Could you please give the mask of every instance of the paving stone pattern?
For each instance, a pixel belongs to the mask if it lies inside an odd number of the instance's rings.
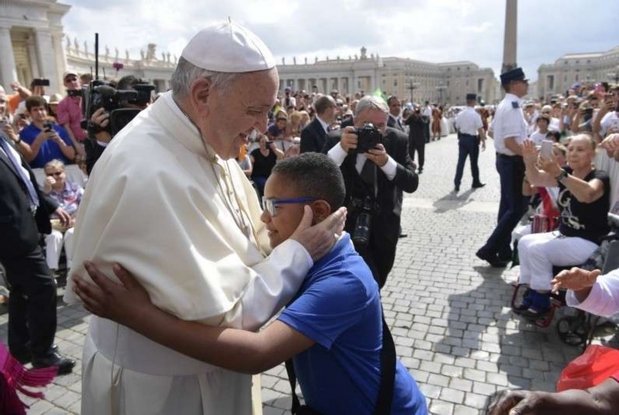
[[[482,414],[488,395],[505,388],[520,388],[553,391],[562,367],[580,353],[578,349],[561,343],[553,325],[545,330],[525,324],[510,313],[511,283],[517,279],[517,270],[492,269],[475,257],[474,253],[485,241],[495,224],[499,197],[499,180],[494,166],[495,156],[492,144],[480,157],[481,180],[488,186],[472,192],[470,172],[467,164],[460,194],[456,196],[452,192],[457,153],[456,139],[453,135],[426,145],[426,163],[418,192],[405,197],[402,226],[408,237],[400,239],[395,266],[382,293],[386,319],[392,329],[398,357],[415,378],[426,396],[431,414],[450,415]],[[32,405],[29,414],[76,414],[80,413],[81,369],[80,361],[74,374],[58,377],[48,389],[44,400],[28,400]],[[59,300],[57,342],[63,353],[79,360],[89,319],[88,314],[80,308],[63,305]],[[262,397],[265,415],[289,414],[290,390],[284,367],[280,365],[262,374]],[[0,315],[0,339],[7,341],[7,314]]]

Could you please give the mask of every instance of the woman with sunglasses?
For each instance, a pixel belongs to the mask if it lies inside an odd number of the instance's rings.
[[[64,163],[58,159],[54,159],[46,164],[44,168],[46,177],[43,188],[43,191],[58,202],[63,209],[71,216],[71,222],[66,226],[56,217],[52,217],[52,232],[45,237],[46,249],[46,258],[48,266],[53,272],[59,269],[59,261],[62,247],[64,242],[67,266],[68,270],[71,266],[71,261],[73,250],[73,236],[75,217],[84,192],[84,189],[76,183],[67,181]]]

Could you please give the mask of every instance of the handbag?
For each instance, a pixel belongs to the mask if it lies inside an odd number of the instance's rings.
[[[396,367],[396,357],[394,341],[388,326],[383,317],[382,320],[383,330],[382,347],[380,356],[381,372],[381,376],[377,402],[373,415],[383,415],[391,413]],[[294,415],[322,415],[306,405],[301,405],[296,392],[296,376],[292,359],[288,359],[285,363],[286,370],[288,375],[292,393],[292,400],[291,413]]]

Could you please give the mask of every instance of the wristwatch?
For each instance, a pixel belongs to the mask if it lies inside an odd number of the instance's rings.
[[[568,177],[568,173],[564,170],[562,170],[562,171],[559,175],[555,177],[555,180],[560,183],[561,182]]]

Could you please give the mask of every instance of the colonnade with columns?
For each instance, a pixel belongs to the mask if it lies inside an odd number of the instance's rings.
[[[9,92],[11,83],[17,81],[28,86],[31,80],[35,78],[49,78],[50,84],[48,91],[56,92],[63,89],[62,74],[66,68],[66,56],[62,42],[63,32],[46,28],[26,27],[3,25],[0,29],[0,50],[2,50],[2,58],[0,62],[0,84]]]
[[[334,90],[338,90],[341,95],[353,95],[357,92],[363,91],[370,94],[376,87],[376,81],[374,76],[346,76],[314,75],[311,77],[305,77],[301,75],[291,76],[280,72],[280,91],[283,91],[286,87],[290,87],[294,91],[299,91],[304,90],[308,93],[314,92],[323,93],[329,93]]]

